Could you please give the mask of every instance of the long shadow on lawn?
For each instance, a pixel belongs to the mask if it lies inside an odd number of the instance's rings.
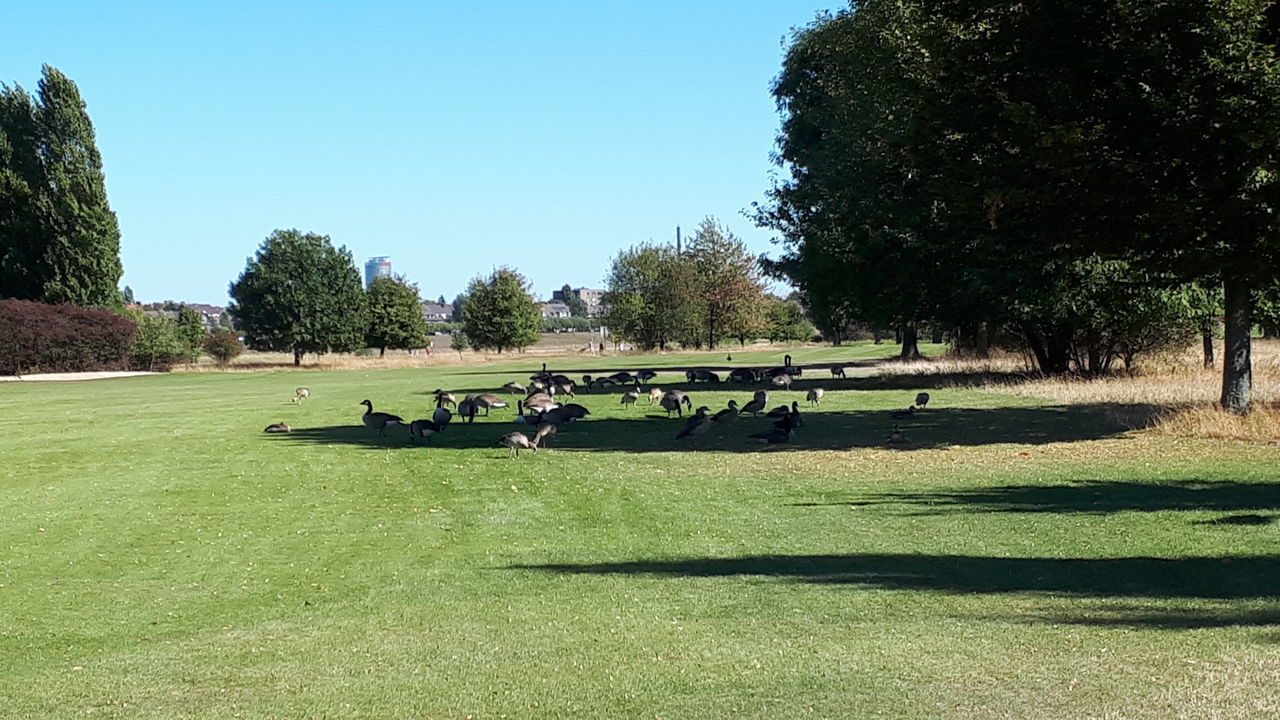
[[[1029,445],[1094,440],[1115,436],[1127,429],[1113,418],[1115,406],[1073,406],[981,409],[957,408],[926,411],[907,420],[895,419],[886,411],[801,412],[805,422],[791,443],[766,445],[748,436],[772,429],[772,419],[744,417],[729,425],[715,424],[701,437],[675,439],[685,422],[653,412],[630,419],[588,419],[562,426],[548,447],[586,451],[666,452],[680,451],[725,452],[824,450],[883,447],[902,451],[1006,443]],[[410,447],[407,428],[390,427],[385,437],[360,425],[296,428],[292,433],[270,436],[272,440],[285,443],[340,444],[373,448]],[[514,423],[514,412],[501,410],[470,424],[456,421],[428,442],[433,447],[461,449],[494,447],[503,434],[518,430],[532,436],[532,425]],[[908,443],[890,444],[887,440],[895,425],[908,435]]]
[[[1203,522],[1214,525],[1264,525],[1275,522],[1276,518],[1256,511],[1280,511],[1280,482],[1245,482],[1192,479],[1155,483],[1126,482],[1086,479],[1060,485],[1040,485],[1024,484],[929,493],[888,493],[854,499],[844,502],[796,503],[795,506],[846,506],[850,504],[911,504],[925,506],[918,514],[926,515],[969,512],[1020,513],[1064,513],[1109,514],[1123,512],[1146,512],[1195,510],[1229,512],[1255,511]]]
[[[847,554],[843,555],[781,555],[572,564],[517,565],[506,568],[575,574],[615,574],[677,577],[771,576],[793,582],[973,594],[1043,593],[1079,596],[1118,597],[1228,599],[1268,599],[1280,596],[1280,555],[1224,556],[1180,558],[1125,557],[1093,559],[904,554]]]

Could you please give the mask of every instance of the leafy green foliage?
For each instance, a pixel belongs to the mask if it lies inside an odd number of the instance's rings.
[[[124,310],[137,324],[137,334],[130,352],[130,364],[135,369],[152,371],[159,370],[167,370],[175,363],[189,360],[192,352],[177,322],[163,316],[152,316],[138,310]]]
[[[799,302],[770,296],[767,302],[768,336],[772,342],[790,342],[794,343],[807,342],[813,339],[817,332],[814,326],[807,318]]]
[[[765,295],[761,272],[757,258],[748,251],[744,242],[709,216],[700,223],[688,246],[688,256],[697,272],[697,305],[700,310],[700,326],[708,347],[714,349],[719,340],[726,337],[736,338],[742,343],[763,333],[767,328]]]
[[[487,278],[474,278],[467,289],[464,313],[464,327],[466,337],[472,346],[479,350],[492,349],[500,352],[527,347],[537,342],[541,318],[538,307],[528,290],[528,282],[518,273],[506,268],[499,268]]]
[[[201,314],[190,308],[183,306],[179,311],[179,315],[177,320],[178,330],[185,347],[184,360],[192,363],[198,359],[208,333],[204,325],[203,318]]]
[[[293,352],[295,364],[300,364],[303,354],[353,351],[363,347],[368,320],[368,302],[350,252],[344,247],[336,250],[328,237],[291,230],[277,230],[265,240],[237,281],[231,285],[230,294],[234,301],[229,308],[249,347],[260,350]]]
[[[569,284],[565,284],[560,291],[565,305],[569,308],[571,317],[578,318],[585,318],[588,313],[588,308],[587,303],[575,294]]]
[[[35,99],[19,87],[0,86],[0,285],[7,296],[53,303],[68,303],[92,307],[120,307],[118,283],[123,271],[119,255],[120,234],[115,214],[109,209],[101,157],[97,149],[94,130],[76,84],[55,68],[45,65]]]
[[[608,308],[605,323],[618,339],[630,341],[643,349],[665,349],[672,343],[701,344],[702,338],[698,324],[700,313],[696,292],[697,270],[669,246],[642,244],[620,252],[613,261],[606,283],[604,302]]]
[[[225,366],[245,351],[246,347],[236,332],[225,330],[215,330],[206,337],[203,344],[203,349],[221,366]]]
[[[409,349],[425,347],[427,343],[427,331],[418,288],[401,278],[378,277],[374,280],[367,290],[370,315],[369,327],[365,343],[385,353],[386,348]]]

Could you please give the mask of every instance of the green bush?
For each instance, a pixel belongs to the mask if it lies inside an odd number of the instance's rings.
[[[214,358],[218,365],[225,366],[245,351],[246,346],[239,338],[238,333],[222,330],[211,332],[203,342],[203,350]]]

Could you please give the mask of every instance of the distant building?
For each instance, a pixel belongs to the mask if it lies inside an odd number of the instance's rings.
[[[603,301],[605,290],[586,288],[571,289],[572,294],[585,303],[588,317],[597,317],[603,314],[605,307]],[[562,290],[554,290],[552,294],[552,301],[566,302],[567,298]]]
[[[432,302],[426,302],[422,304],[424,317],[428,323],[434,323],[451,322],[453,314],[453,305],[449,304],[443,304]]]
[[[566,318],[571,317],[570,308],[566,305],[559,302],[545,302],[539,304],[541,315],[544,318]]]
[[[187,307],[201,314],[206,327],[216,327],[222,325],[223,316],[226,314],[226,308],[222,307],[205,304],[191,303]]]
[[[392,277],[392,265],[389,256],[370,257],[365,264],[365,287],[368,288],[377,277]]]

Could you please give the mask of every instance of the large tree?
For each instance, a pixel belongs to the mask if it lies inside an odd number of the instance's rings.
[[[1275,277],[1280,245],[1275,229],[1280,157],[1280,77],[1274,46],[1280,19],[1266,0],[1149,0],[1013,3],[990,0],[866,0],[854,10],[827,17],[797,35],[775,90],[785,117],[779,159],[792,170],[761,218],[784,234],[790,251],[778,262],[808,295],[841,296],[841,284],[862,320],[930,320],[956,325],[998,321],[1020,328],[1032,346],[1041,341],[1046,371],[1067,370],[1076,340],[1098,329],[1074,324],[1107,314],[1080,310],[1099,280],[1146,286],[1152,293],[1212,278],[1223,285],[1228,334],[1222,403],[1236,412],[1248,409],[1251,290]]]
[[[488,278],[478,277],[472,280],[465,294],[464,313],[464,332],[471,345],[479,350],[492,349],[500,353],[506,350],[521,349],[538,341],[541,315],[537,304],[529,292],[527,281],[518,272],[505,268],[496,269]]]
[[[718,341],[725,337],[737,338],[741,344],[766,330],[767,302],[758,259],[748,251],[744,242],[709,216],[700,223],[687,249],[688,259],[697,271],[700,316],[699,323],[708,347],[714,349]]]
[[[381,355],[385,355],[386,348],[403,349],[421,348],[427,345],[427,329],[418,288],[401,277],[380,277],[374,279],[367,290],[370,315],[366,341],[369,347],[378,347]]]
[[[120,235],[117,220],[108,203],[102,161],[86,106],[75,84],[56,68],[45,65],[35,99],[20,87],[0,86],[0,294],[52,303],[70,303],[85,306],[119,306],[118,283],[123,271],[120,259]]]
[[[231,285],[230,294],[234,302],[228,309],[251,349],[292,352],[295,365],[300,365],[303,354],[352,351],[363,347],[368,323],[368,307],[359,272],[345,247],[335,249],[328,237],[294,230],[277,230],[266,239],[237,281]]]
[[[671,246],[642,244],[620,252],[613,261],[605,282],[606,288],[602,303],[608,307],[604,322],[618,339],[630,341],[644,349],[665,349],[670,343],[699,344],[703,339],[699,323],[701,315],[697,269]]]

